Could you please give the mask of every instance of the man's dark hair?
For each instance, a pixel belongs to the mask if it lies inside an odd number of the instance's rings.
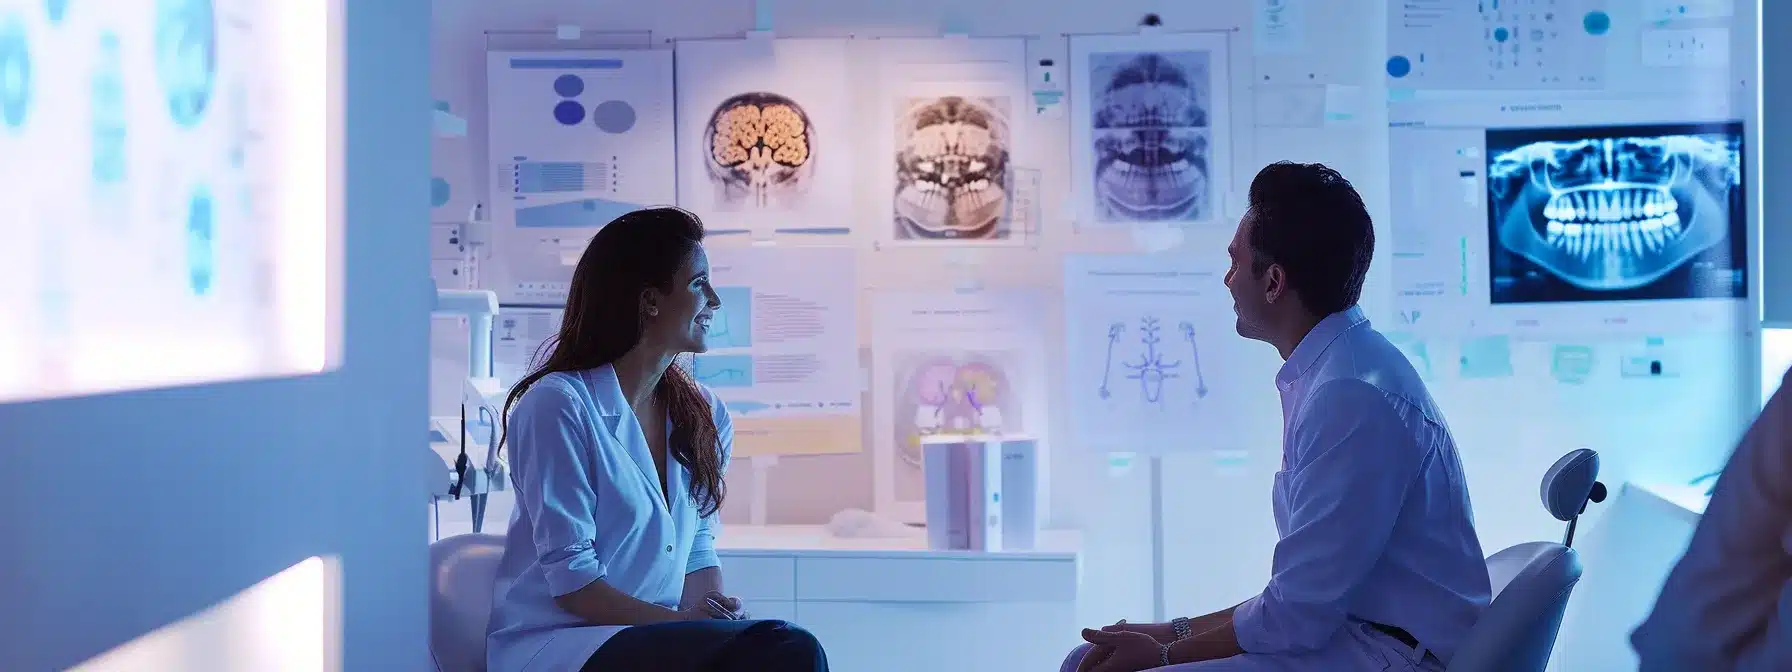
[[[1272,264],[1283,266],[1289,284],[1307,308],[1322,316],[1348,309],[1358,302],[1375,247],[1372,221],[1358,192],[1340,173],[1322,164],[1281,161],[1263,168],[1253,180],[1248,194],[1252,223],[1248,241],[1253,257],[1253,274],[1261,274]]]

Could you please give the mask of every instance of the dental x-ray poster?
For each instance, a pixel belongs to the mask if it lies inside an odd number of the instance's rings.
[[[979,291],[883,291],[873,296],[873,400],[876,405],[874,461],[875,502],[879,513],[907,521],[924,521],[925,502],[921,444],[927,436],[1028,435],[1043,441],[1047,431],[1044,328],[1045,295],[1025,290]]]
[[[1273,365],[1254,366],[1275,354],[1265,345],[1253,356],[1236,332],[1232,300],[1222,280],[1227,268],[1224,260],[1167,255],[1088,255],[1068,257],[1065,267],[1065,311],[1068,401],[1078,411],[1070,416],[1071,441],[1081,449],[1102,452],[1164,453],[1197,450],[1234,449],[1235,426],[1244,423],[1253,397],[1274,407]]]
[[[708,246],[711,281],[722,304],[710,317],[706,352],[695,355],[688,364],[696,380],[712,389],[728,407],[735,426],[734,456],[859,452],[862,443],[860,415],[861,373],[856,305],[859,287],[855,277],[856,250],[845,247],[782,247],[776,246]]]
[[[492,164],[492,208],[494,260],[490,285],[504,302],[563,303],[574,265],[589,239],[600,228],[621,214],[645,207],[674,205],[677,190],[673,122],[672,52],[664,50],[494,52],[488,53],[488,134]]]
[[[1487,191],[1489,290],[1492,305],[1605,301],[1663,301],[1744,298],[1747,290],[1746,203],[1743,182],[1743,128],[1740,122],[1704,124],[1496,129],[1487,131]]]
[[[1117,36],[1073,36],[1070,41],[1072,158],[1071,178],[1078,226],[1105,227],[1147,224],[1181,226],[1220,223],[1224,215],[1223,202],[1230,180],[1230,87],[1227,37],[1216,32]]]
[[[881,97],[876,118],[880,119],[879,192],[887,196],[887,225],[881,225],[880,240],[893,244],[1022,244],[1024,218],[1015,218],[1015,169],[1029,165],[1025,142],[1017,142],[1027,116],[1025,42],[1019,39],[877,39]]]
[[[711,235],[744,234],[766,239],[782,234],[843,235],[851,231],[856,166],[867,145],[849,110],[848,41],[837,39],[748,39],[738,40],[684,40],[677,47],[679,204],[703,218]]]

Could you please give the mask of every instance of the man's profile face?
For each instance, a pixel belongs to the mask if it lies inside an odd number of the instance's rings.
[[[1254,273],[1253,254],[1248,240],[1254,216],[1248,211],[1239,223],[1233,239],[1228,248],[1231,265],[1225,276],[1225,283],[1231,294],[1236,318],[1236,331],[1243,337],[1255,340],[1266,340],[1269,335],[1266,322],[1268,315],[1269,304],[1267,298],[1266,274]]]

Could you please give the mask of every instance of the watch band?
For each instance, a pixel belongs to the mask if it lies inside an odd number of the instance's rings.
[[[1177,642],[1193,636],[1191,619],[1184,617],[1179,617],[1172,620],[1171,625]]]

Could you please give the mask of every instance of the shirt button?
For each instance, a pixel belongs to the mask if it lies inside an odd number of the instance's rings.
[[[671,545],[667,545],[664,550],[668,553],[672,553],[674,549],[675,548]]]

